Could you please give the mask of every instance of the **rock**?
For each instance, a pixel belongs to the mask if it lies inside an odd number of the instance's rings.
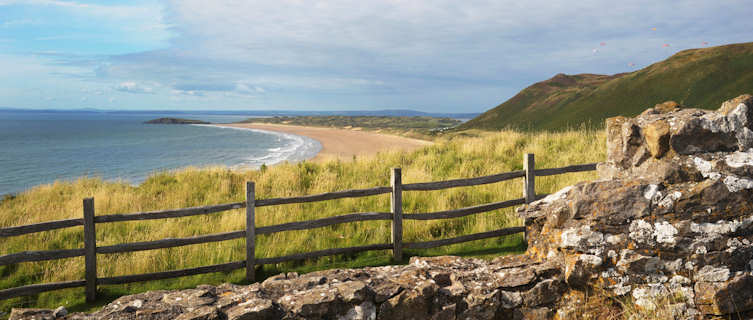
[[[212,304],[216,301],[216,297],[210,290],[194,289],[185,290],[169,293],[163,296],[162,301],[163,302],[170,305],[177,305],[183,307],[197,307]],[[137,304],[136,309],[140,308],[143,303],[139,300],[133,301],[133,304]]]
[[[565,292],[566,288],[567,288],[565,283],[557,279],[548,279],[538,283],[535,287],[523,293],[522,292],[523,305],[527,307],[535,307],[548,304],[557,301],[560,295]]]
[[[159,119],[155,119],[144,122],[144,124],[212,124],[209,122],[204,122],[206,121],[188,119],[176,118],[157,118]]]
[[[532,268],[512,268],[510,269],[504,269],[496,273],[495,275],[497,278],[496,286],[503,288],[514,288],[527,285],[533,282],[536,278],[536,274]]]
[[[24,319],[29,320],[50,320],[55,319],[54,312],[53,310],[47,309],[21,308],[12,308],[10,313],[9,320],[20,320]]]
[[[301,295],[293,293],[281,297],[278,301],[281,307],[287,314],[294,315],[299,315],[305,318],[320,318],[337,312],[343,305],[337,298],[337,293],[335,289],[325,286],[309,290],[306,295]]]
[[[663,103],[655,105],[655,107],[653,108],[656,112],[660,114],[664,114],[679,110],[682,107],[677,102],[673,101],[668,101]]]
[[[53,311],[53,316],[57,318],[60,318],[66,316],[68,313],[67,309],[65,307],[61,306],[60,306]]]
[[[702,282],[722,282],[727,281],[730,277],[730,270],[725,267],[715,267],[710,265],[706,265],[698,271],[694,278],[695,281]]]
[[[744,104],[750,107],[753,106],[753,95],[747,94],[743,94],[733,99],[723,102],[721,106],[717,111],[719,114],[727,115],[731,112],[741,104]]]
[[[647,125],[644,130],[645,139],[647,147],[653,157],[658,159],[665,155],[669,148],[670,129],[669,125],[666,121],[660,120],[659,121],[653,122]]]
[[[281,317],[281,311],[276,309],[271,300],[261,299],[253,299],[241,303],[229,309],[225,313],[228,320],[252,320],[275,319]]]
[[[351,308],[343,315],[339,317],[338,316],[338,320],[374,320],[377,318],[376,307],[372,301],[366,301]],[[454,318],[454,309],[449,311]]]
[[[217,320],[222,319],[218,311],[217,307],[213,306],[202,306],[198,308],[184,313],[174,319],[179,320]]]
[[[565,280],[569,286],[576,288],[585,288],[593,275],[598,275],[598,271],[602,264],[602,258],[595,255],[581,254],[579,255],[574,255],[566,257]]]
[[[696,298],[695,296],[695,304],[699,307],[700,311],[706,314],[720,315],[737,314],[753,309],[753,277],[749,274],[742,274],[724,282],[697,282],[695,285]]]
[[[421,296],[419,292],[415,290],[407,290],[381,304],[377,316],[378,319],[416,319],[427,318],[429,315],[429,297]]]

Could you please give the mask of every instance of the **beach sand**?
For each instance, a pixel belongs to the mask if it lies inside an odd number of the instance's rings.
[[[218,126],[256,129],[281,132],[304,136],[317,140],[321,143],[322,149],[312,160],[319,161],[338,158],[347,161],[357,155],[373,155],[380,151],[395,150],[408,151],[433,144],[429,141],[364,131],[330,128],[258,123],[244,123],[242,124],[218,124]]]

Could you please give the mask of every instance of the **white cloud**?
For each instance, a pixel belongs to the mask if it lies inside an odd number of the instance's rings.
[[[203,97],[206,95],[203,91],[193,90],[172,90],[172,94],[175,95],[193,96],[196,97]]]
[[[722,3],[698,0],[680,0],[668,3],[645,0],[614,2],[590,0],[578,1],[406,0],[309,0],[243,1],[167,0],[163,3],[147,3],[109,5],[59,0],[0,1],[0,4],[20,3],[61,8],[98,21],[112,21],[125,36],[146,37],[168,30],[172,37],[161,46],[147,45],[120,55],[106,57],[68,58],[76,69],[89,68],[86,80],[118,91],[151,95],[117,95],[124,104],[139,99],[152,101],[157,105],[167,100],[202,101],[223,97],[244,103],[254,96],[270,106],[285,105],[412,107],[436,110],[440,109],[467,108],[479,111],[497,104],[532,82],[545,79],[557,73],[613,73],[626,71],[629,64],[643,65],[660,60],[681,49],[698,46],[703,40],[719,44],[748,41],[753,22],[742,8],[747,8],[750,0],[730,0]],[[661,48],[663,43],[672,43],[672,48]]]
[[[154,91],[152,87],[142,85],[133,81],[126,81],[120,83],[114,87],[115,90],[124,92],[142,94],[153,94]]]

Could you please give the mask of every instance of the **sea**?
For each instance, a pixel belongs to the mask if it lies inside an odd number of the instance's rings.
[[[271,165],[285,161],[296,162],[313,157],[320,151],[321,145],[315,140],[301,136],[260,130],[227,128],[205,125],[144,124],[143,122],[160,117],[173,117],[202,120],[214,123],[227,123],[240,121],[248,117],[230,115],[150,113],[119,113],[75,111],[67,112],[0,110],[0,196],[17,193],[37,185],[52,183],[58,180],[73,180],[84,176],[123,181],[136,185],[143,181],[152,173],[192,166],[202,167],[219,165],[234,168],[259,168],[262,164]]]

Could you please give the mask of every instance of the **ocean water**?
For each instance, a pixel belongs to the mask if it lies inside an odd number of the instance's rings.
[[[269,165],[285,161],[298,161],[312,157],[322,148],[318,142],[307,137],[256,130],[224,128],[200,125],[177,125],[143,124],[146,120],[171,116],[208,121],[215,123],[224,123],[242,120],[246,116],[236,116],[149,114],[131,114],[80,112],[36,112],[0,111],[0,195],[19,192],[34,186],[53,182],[57,180],[69,180],[84,176],[100,177],[107,180],[124,180],[134,184],[141,183],[150,173],[190,166],[221,165],[236,168],[256,168],[263,164]]]

